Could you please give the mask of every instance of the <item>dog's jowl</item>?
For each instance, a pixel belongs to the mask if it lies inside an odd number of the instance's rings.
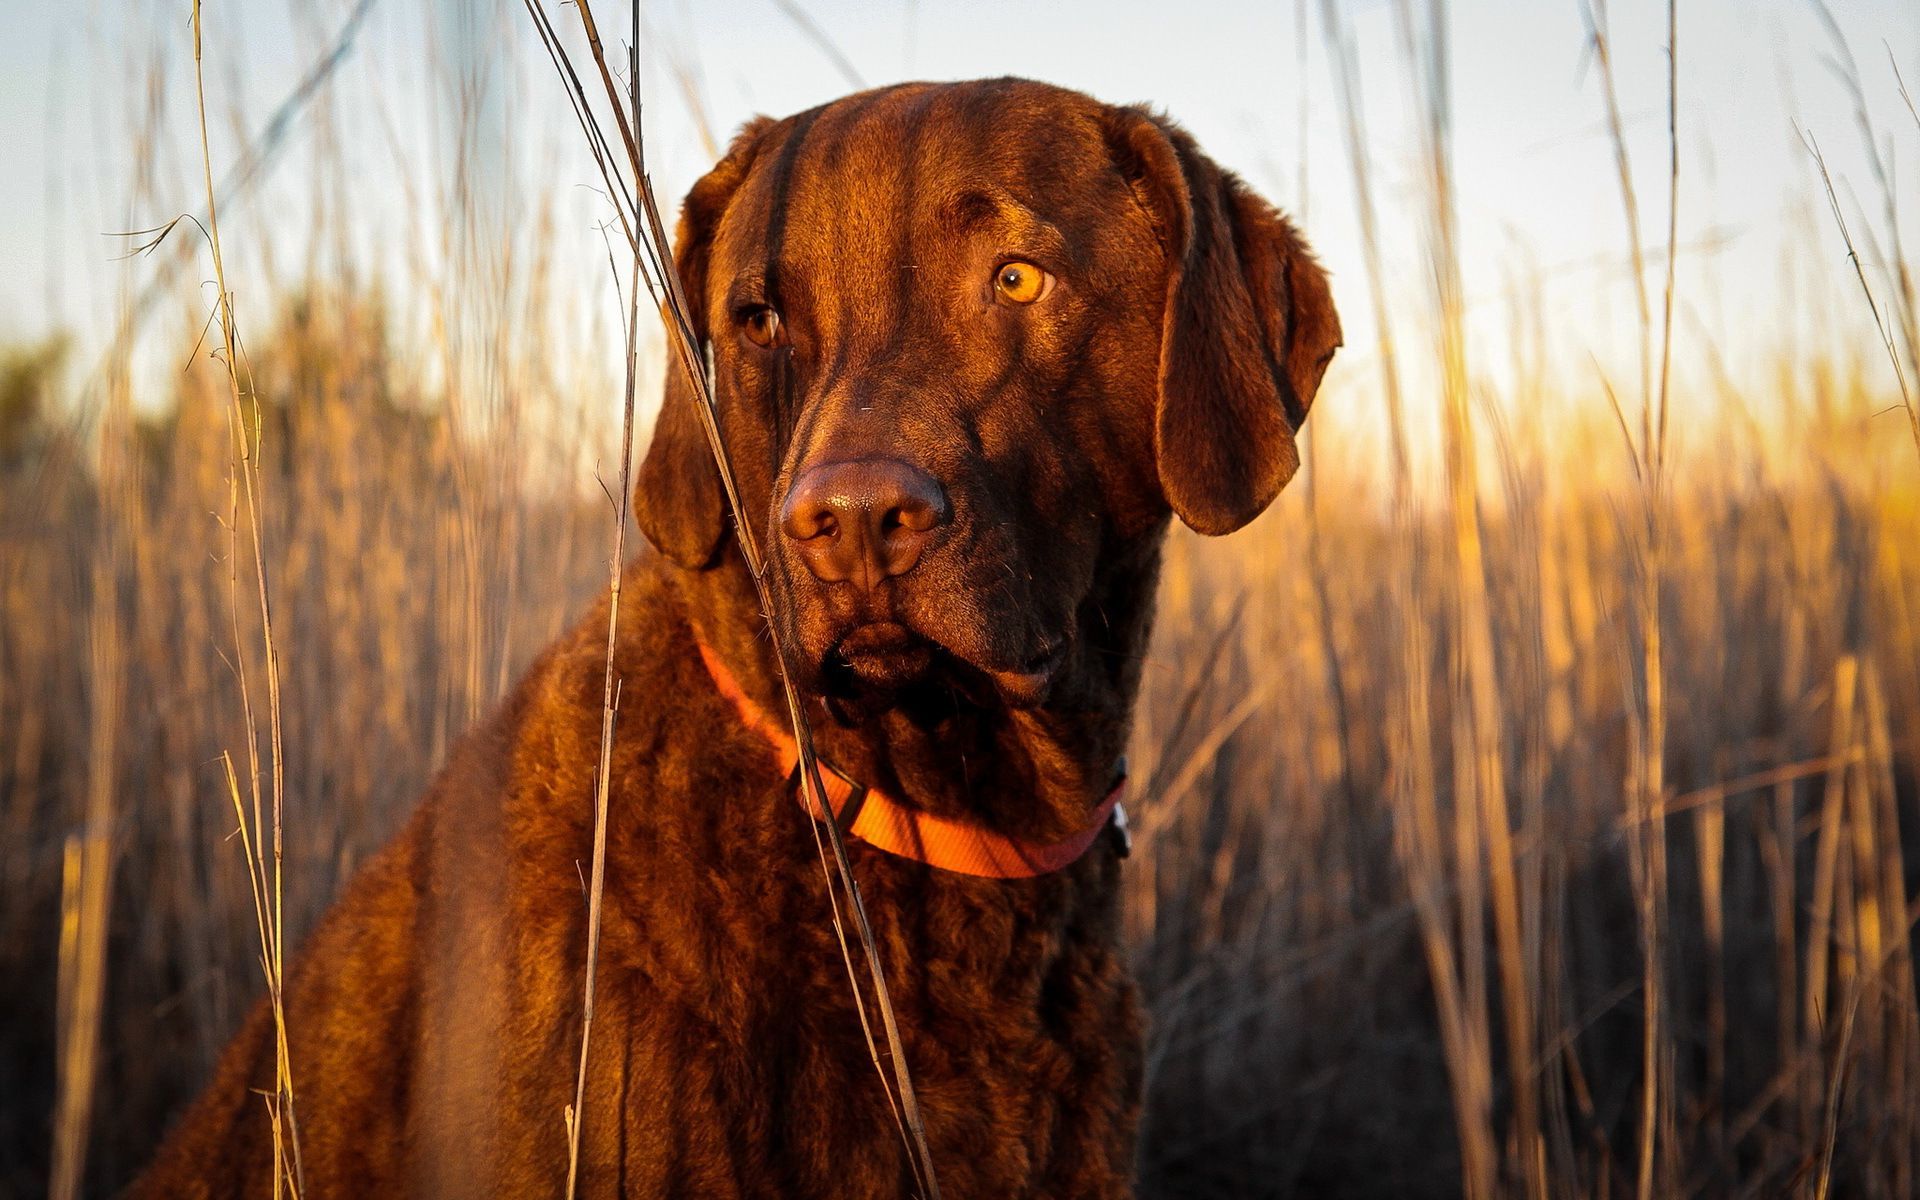
[[[1028,81],[889,87],[744,130],[684,201],[675,256],[700,337],[711,346],[720,418],[766,558],[779,636],[790,649],[880,947],[943,1195],[956,1197],[1127,1195],[1141,1079],[1140,1015],[1118,935],[1123,752],[1150,628],[1161,541],[1174,516],[1206,535],[1235,531],[1263,510],[1296,469],[1295,436],[1341,335],[1324,276],[1292,225],[1163,118]],[[582,1195],[901,1197],[913,1174],[856,1014],[808,822],[830,815],[800,803],[761,614],[684,380],[669,384],[634,499],[651,550],[627,568],[615,663],[624,697],[614,751],[598,998],[582,1129]],[[608,613],[597,611],[548,650],[493,716],[464,739],[405,831],[355,881],[291,966],[286,1007],[307,1196],[554,1196],[562,1186],[581,1021],[586,912],[577,865],[589,859]],[[134,1191],[139,1196],[261,1196],[271,1189],[272,1139],[256,1089],[272,1087],[276,1039],[261,1005]]]

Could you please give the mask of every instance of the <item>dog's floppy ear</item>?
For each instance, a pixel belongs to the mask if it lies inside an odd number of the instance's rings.
[[[1183,521],[1201,534],[1218,535],[1238,529],[1264,510],[1299,466],[1295,438],[1342,335],[1325,274],[1288,220],[1200,152],[1190,135],[1140,108],[1113,109],[1106,132],[1116,163],[1157,228],[1168,263],[1155,432],[1157,467],[1164,495]]]
[[[696,410],[692,387],[678,359],[670,353],[662,404],[646,457],[640,466],[634,497],[637,526],[658,551],[683,568],[697,570],[713,565],[729,525],[724,491]],[[722,160],[693,186],[685,200],[676,233],[675,262],[699,347],[704,352],[710,339],[707,316],[707,270],[714,233],[741,181],[745,178],[762,135],[775,123],[762,116],[742,127]]]

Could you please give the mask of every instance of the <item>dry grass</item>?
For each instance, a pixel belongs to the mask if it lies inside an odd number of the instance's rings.
[[[1368,297],[1378,307],[1377,386],[1334,368],[1304,482],[1249,532],[1221,543],[1174,537],[1134,752],[1139,843],[1127,873],[1127,933],[1154,1012],[1141,1169],[1144,1194],[1911,1196],[1920,1182],[1920,1018],[1912,950],[1920,877],[1920,462],[1898,409],[1914,375],[1912,269],[1892,245],[1900,216],[1846,210],[1861,276],[1810,232],[1806,256],[1874,296],[1853,315],[1886,349],[1869,361],[1786,348],[1767,395],[1743,392],[1677,327],[1670,404],[1696,425],[1678,445],[1664,439],[1657,279],[1639,309],[1647,350],[1621,402],[1603,378],[1519,373],[1510,388],[1484,382],[1509,347],[1466,340],[1451,232],[1444,45],[1428,8],[1405,4],[1402,19],[1423,121],[1424,261],[1397,265],[1378,246],[1359,86],[1342,90],[1346,161],[1363,204]],[[481,204],[457,193],[438,254],[395,247],[404,295],[388,296],[337,255],[319,255],[291,282],[246,291],[247,341],[225,316],[189,370],[141,371],[130,325],[100,371],[64,372],[57,344],[0,354],[0,929],[1,1010],[0,1193],[103,1193],[126,1179],[260,990],[261,975],[404,816],[455,738],[606,580],[607,500],[581,464],[581,444],[617,446],[603,417],[622,388],[564,337],[603,338],[629,300],[550,273],[558,227],[545,197],[528,214],[512,260],[486,257]],[[249,747],[273,732],[239,679],[262,662],[270,611],[283,744],[249,767]],[[167,287],[177,323],[146,337],[182,363],[208,315],[208,295]],[[1419,286],[1436,347],[1395,330],[1386,297]],[[1319,8],[1336,82],[1359,71],[1335,3]],[[1339,445],[1340,411],[1386,410],[1385,442]],[[224,271],[261,279],[264,248],[230,242]],[[1415,480],[1433,424],[1445,483],[1430,495]],[[1667,198],[1635,195],[1621,167],[1633,227]],[[278,888],[278,914],[255,908],[259,887]]]

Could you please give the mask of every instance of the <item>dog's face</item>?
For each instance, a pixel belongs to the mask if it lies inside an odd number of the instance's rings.
[[[1204,533],[1226,533],[1258,515],[1296,469],[1293,437],[1340,336],[1323,275],[1285,220],[1151,115],[1024,80],[899,87],[855,96],[783,121],[751,123],[686,200],[675,257],[700,336],[712,345],[715,396],[748,511],[758,519],[783,635],[810,690],[872,705],[933,674],[992,687],[1013,706],[1038,704],[1082,637],[1105,559],[1161,529],[1170,510]],[[723,496],[683,380],[671,382],[636,494],[640,525],[657,547],[689,570],[713,567],[728,530]]]

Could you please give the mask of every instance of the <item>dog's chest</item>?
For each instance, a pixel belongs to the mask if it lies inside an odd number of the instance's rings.
[[[807,817],[768,769],[763,748],[671,728],[616,773],[618,803],[610,834],[600,973],[581,1153],[585,1196],[903,1196],[916,1192],[880,1068],[891,1071],[860,948],[843,906],[849,948],[843,954]],[[945,1196],[1123,1195],[1128,1178],[1139,1073],[1139,1018],[1134,993],[1117,949],[1117,861],[1098,852],[1058,875],[1011,881],[966,879],[856,845],[854,857]],[[546,980],[523,999],[525,1019],[564,1032],[580,1000],[569,970],[535,975],[539,964],[576,960],[581,942],[576,861],[586,860],[582,829],[567,843],[527,848],[551,904],[523,912],[520,980]],[[861,984],[879,1066],[854,1001],[848,961]],[[523,1063],[531,1079],[554,1076],[547,1061]],[[562,1108],[571,1095],[541,1098],[541,1108]],[[546,1042],[564,1054],[569,1037]]]
[[[816,863],[811,870],[765,872],[750,883],[713,887],[708,901],[622,932],[640,941],[618,945],[597,1012],[594,1101],[587,1108],[591,1155],[605,1195],[793,1196],[906,1195],[914,1190],[899,1128],[861,1022]],[[1105,1194],[1124,1183],[1138,1069],[1138,1021],[1130,984],[1100,920],[1087,924],[1084,914],[1038,913],[981,893],[863,857],[859,872],[945,1195]],[[849,944],[880,1066],[890,1063],[858,943]]]

